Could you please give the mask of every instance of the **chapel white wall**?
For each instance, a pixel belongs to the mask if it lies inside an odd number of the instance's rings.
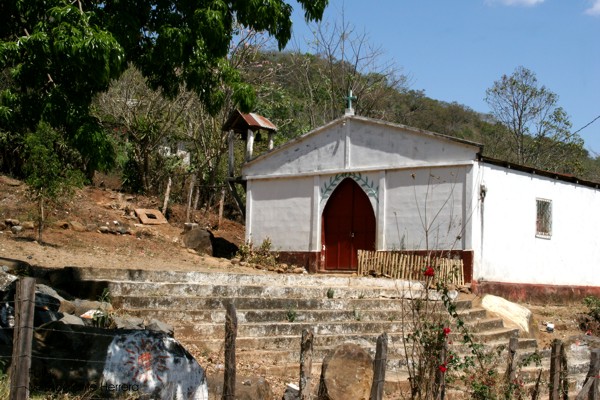
[[[272,243],[272,250],[279,251],[309,251],[313,240],[311,226],[313,210],[313,189],[314,181],[312,177],[302,178],[253,180],[248,182],[247,201],[246,241],[250,241],[255,245],[260,245],[267,237]]]
[[[467,208],[469,195],[466,188],[467,172],[471,170],[471,166],[454,167],[422,168],[386,171],[385,188],[385,250],[463,250],[466,245],[464,231],[464,227],[469,218],[470,212]]]
[[[473,236],[475,253],[474,279],[481,281],[558,285],[600,286],[600,274],[595,272],[600,262],[600,243],[597,230],[600,225],[600,191],[593,188],[489,164],[481,163],[478,167],[478,171],[474,180],[473,190],[478,192],[483,184],[487,190],[483,202],[479,201],[473,223]],[[536,202],[538,198],[552,200],[552,235],[549,239],[536,237]]]

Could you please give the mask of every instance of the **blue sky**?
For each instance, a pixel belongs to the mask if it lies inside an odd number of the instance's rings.
[[[524,66],[537,74],[538,82],[559,95],[559,103],[569,115],[575,132],[600,115],[600,0],[331,0],[323,21],[341,23],[342,13],[346,22],[352,24],[357,31],[367,33],[370,43],[384,50],[383,58],[395,62],[410,79],[410,89],[423,90],[427,96],[439,100],[463,104],[476,111],[485,113],[490,111],[484,100],[486,90],[504,74],[510,75],[518,66]],[[600,118],[580,132],[588,150],[600,154]],[[301,7],[296,4],[294,14],[294,42],[298,44],[311,37],[310,29],[304,21]]]

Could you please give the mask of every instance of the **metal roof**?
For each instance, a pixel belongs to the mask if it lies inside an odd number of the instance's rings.
[[[222,128],[223,131],[231,130],[244,132],[250,129],[256,130],[257,129],[261,129],[269,131],[277,131],[277,127],[270,121],[266,118],[256,113],[241,113],[238,109],[232,112]]]

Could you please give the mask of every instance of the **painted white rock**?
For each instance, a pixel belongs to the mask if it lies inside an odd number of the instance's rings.
[[[100,389],[112,392],[130,392],[130,394],[150,394],[154,399],[175,400],[208,400],[208,388],[204,370],[188,352],[174,339],[158,332],[144,331],[140,331],[116,336],[109,345]]]
[[[495,314],[507,322],[512,323],[518,327],[520,331],[529,336],[533,335],[534,333],[532,329],[532,314],[530,310],[518,304],[509,301],[501,297],[490,295],[484,295],[481,304],[483,308],[490,312]]]

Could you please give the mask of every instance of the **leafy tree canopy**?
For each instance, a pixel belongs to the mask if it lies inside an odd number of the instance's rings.
[[[89,116],[89,107],[94,95],[107,89],[111,80],[118,78],[130,63],[139,69],[152,87],[172,98],[183,86],[196,92],[210,112],[216,112],[224,104],[226,88],[233,90],[233,99],[242,110],[249,110],[254,100],[253,89],[243,82],[237,71],[226,62],[230,43],[239,25],[266,32],[275,38],[281,49],[290,38],[292,6],[283,0],[245,1],[221,0],[91,0],[84,3],[80,0],[2,0],[0,6],[0,132],[12,132],[12,136],[4,139],[4,146],[21,147],[23,133],[35,130],[40,120],[63,132],[72,146],[99,146],[99,123]],[[319,20],[329,0],[298,0],[308,20]],[[85,153],[80,161],[89,170],[97,167],[103,162],[89,149],[77,148]],[[83,139],[88,134],[94,135],[93,141]],[[0,165],[8,157],[0,155]]]

